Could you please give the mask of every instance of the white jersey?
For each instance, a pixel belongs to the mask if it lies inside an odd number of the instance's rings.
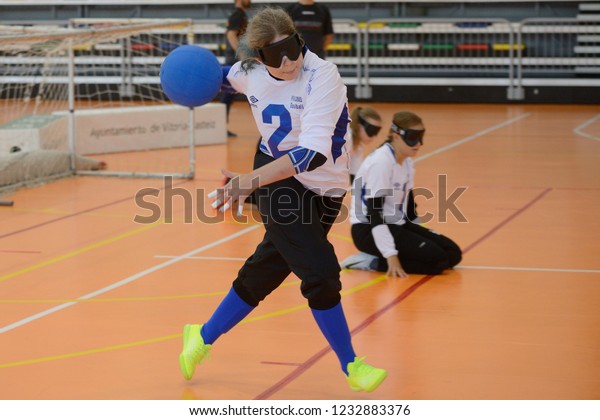
[[[408,194],[414,186],[414,164],[411,158],[405,158],[402,164],[397,163],[394,149],[388,142],[368,155],[356,174],[352,191],[352,203],[350,211],[350,224],[368,223],[366,202],[368,198],[384,197],[383,218],[385,223],[401,225],[405,223],[405,218]]]
[[[293,148],[299,146],[318,152],[327,158],[327,162],[312,171],[294,175],[305,187],[321,195],[342,196],[348,188],[348,154],[346,146],[348,138],[349,119],[346,88],[335,65],[320,58],[315,54],[305,49],[302,73],[295,80],[287,81],[274,79],[262,64],[258,64],[247,72],[241,69],[241,61],[232,66],[227,77],[233,88],[246,95],[262,138],[260,145],[261,151],[275,158],[279,158]]]
[[[363,161],[363,148],[361,144],[354,148],[353,139],[350,134],[350,143],[349,147],[350,151],[350,158],[349,171],[350,175],[356,175]]]

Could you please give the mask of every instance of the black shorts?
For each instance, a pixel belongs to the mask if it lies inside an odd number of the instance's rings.
[[[292,271],[301,281],[301,292],[308,301],[310,307],[319,310],[326,310],[338,304],[340,300],[341,283],[339,277],[340,267],[332,245],[326,237],[338,215],[342,204],[343,197],[335,197],[321,196],[307,189],[293,176],[257,189],[254,193],[254,200],[257,205],[266,231],[263,240],[241,268],[233,286],[240,297],[250,305],[255,306],[282,283]],[[273,161],[273,158],[261,152],[256,152],[254,168],[263,166]]]
[[[416,274],[438,274],[446,269],[451,268],[458,264],[462,258],[462,252],[456,243],[450,239],[438,233],[408,221],[404,225],[387,224],[394,239],[400,262],[405,272]],[[379,271],[387,271],[387,263],[377,248],[371,231],[372,225],[359,223],[352,225],[352,237],[355,245],[360,251],[380,257]]]

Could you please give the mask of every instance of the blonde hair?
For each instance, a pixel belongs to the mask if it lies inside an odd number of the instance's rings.
[[[291,18],[285,10],[279,7],[265,7],[258,12],[250,21],[247,27],[245,34],[240,41],[240,47],[238,50],[238,56],[245,59],[242,64],[242,68],[246,70],[250,70],[256,62],[256,49],[264,47],[271,43],[277,37],[281,35],[290,35],[297,31]]]
[[[350,128],[352,137],[353,144],[353,148],[356,149],[360,144],[361,140],[359,134],[360,124],[359,120],[359,116],[365,119],[370,119],[375,120],[381,122],[381,116],[374,108],[367,106],[364,107],[357,107],[352,111],[351,116]]]
[[[294,24],[291,18],[284,9],[277,7],[265,7],[256,14],[249,23],[247,28],[246,35],[249,47],[255,49],[264,47],[272,42],[274,38],[280,35],[290,35],[296,31]]]

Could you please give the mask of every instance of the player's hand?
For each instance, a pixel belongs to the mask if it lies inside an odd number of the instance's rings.
[[[236,203],[238,203],[238,214],[242,214],[244,200],[258,187],[258,179],[253,180],[251,174],[239,174],[223,169],[222,170],[223,175],[230,179],[228,183],[208,194],[208,197],[214,199],[211,205],[214,208],[224,212],[234,205]]]
[[[408,277],[407,273],[403,269],[397,256],[398,255],[393,255],[387,258],[388,269],[386,275],[389,277],[398,277],[403,278]]]

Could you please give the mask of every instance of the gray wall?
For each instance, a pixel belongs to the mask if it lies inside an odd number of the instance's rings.
[[[517,21],[531,17],[575,17],[578,13],[578,2],[570,1],[527,1],[509,2],[481,0],[483,2],[453,2],[449,1],[429,2],[418,1],[408,2],[352,2],[334,3],[322,2],[330,7],[334,19],[353,19],[359,21],[364,21],[375,18],[406,17],[454,18],[461,17],[475,18],[480,17],[496,17]],[[232,9],[233,1],[229,3],[186,5],[170,4],[158,5],[154,4],[94,5],[84,4],[34,6],[5,5],[0,2],[0,21],[26,22],[31,21],[65,21],[71,18],[191,18],[195,20],[210,19],[226,19]],[[260,1],[255,1],[249,14],[263,6]],[[285,6],[288,2],[268,4],[277,4]]]

